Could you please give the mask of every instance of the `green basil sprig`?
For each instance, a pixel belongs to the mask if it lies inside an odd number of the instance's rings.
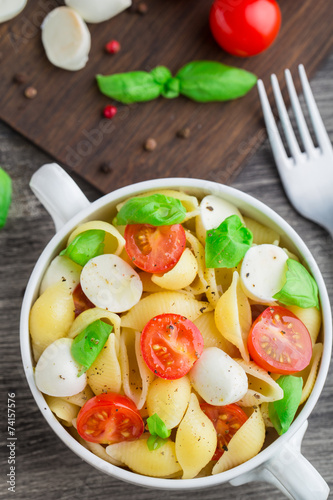
[[[187,64],[173,77],[169,69],[163,66],[156,67],[151,72],[139,71],[115,74],[107,76],[100,75],[96,76],[98,87],[102,93],[125,104],[152,100],[160,96],[171,99],[183,95],[197,102],[208,102],[232,100],[243,96],[256,84],[257,76],[245,70],[229,66],[213,61],[194,61]]]
[[[12,182],[10,177],[0,166],[0,229],[5,225],[12,197]]]
[[[283,389],[284,393],[283,399],[268,403],[269,418],[280,436],[288,430],[293,420],[301,400],[303,381],[302,377],[298,377],[289,375],[279,377],[277,381],[278,385]]]
[[[206,236],[205,254],[206,268],[231,268],[236,266],[241,261],[245,254],[252,244],[253,236],[250,230],[245,227],[238,215],[231,215],[222,222],[218,228],[207,231]]]
[[[67,248],[60,252],[60,255],[65,255],[78,264],[83,266],[92,258],[102,254],[103,253],[104,245],[105,231],[101,230],[88,230],[81,233],[71,242]]]
[[[281,290],[272,297],[285,305],[295,305],[304,308],[315,307],[319,309],[318,288],[316,281],[314,279],[302,264],[293,259],[289,259],[286,261],[287,265],[286,280]]]
[[[154,226],[170,225],[180,223],[184,220],[186,213],[186,209],[178,199],[157,193],[149,196],[137,197],[128,200],[121,208],[115,219],[115,223],[118,225],[134,224],[138,223],[143,224],[150,224]]]
[[[151,435],[147,441],[148,450],[152,451],[157,449],[164,445],[168,437],[170,436],[171,432],[166,426],[162,419],[155,413],[147,419],[148,429]]]
[[[100,320],[96,320],[85,328],[82,332],[74,338],[71,348],[71,353],[73,357],[82,367],[78,375],[79,377],[88,370],[95,360],[103,348],[113,328],[113,326]]]

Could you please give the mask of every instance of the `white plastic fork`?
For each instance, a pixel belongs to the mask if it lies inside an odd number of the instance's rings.
[[[304,96],[317,141],[318,147],[314,145],[303,114],[290,71],[285,69],[285,77],[292,107],[303,146],[305,152],[301,151],[288,115],[276,75],[271,75],[271,82],[279,116],[291,156],[288,156],[276,124],[262,80],[258,80],[258,89],[267,131],[274,157],[285,192],[291,203],[300,214],[326,228],[333,238],[333,149],[318,109],[303,66],[298,67]]]

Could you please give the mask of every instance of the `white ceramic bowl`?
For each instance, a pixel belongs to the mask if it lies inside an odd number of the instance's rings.
[[[322,276],[310,252],[302,240],[288,224],[272,210],[254,198],[233,188],[212,182],[198,179],[174,178],[145,181],[119,189],[90,203],[72,179],[57,164],[48,164],[40,168],[33,176],[30,184],[32,189],[54,220],[57,232],[46,247],[38,260],[29,280],[22,305],[20,331],[21,350],[24,368],[29,385],[36,402],[49,425],[65,444],[80,457],[101,471],[124,481],[151,488],[175,490],[186,490],[210,487],[225,482],[237,485],[256,480],[274,483],[287,497],[301,500],[325,500],[328,496],[329,490],[325,481],[306,459],[300,454],[300,445],[307,426],[307,420],[321,393],[328,372],[332,345],[332,321],[329,300]],[[316,382],[310,397],[287,432],[249,461],[228,471],[209,477],[181,480],[154,478],[141,475],[112,465],[99,458],[79,444],[61,425],[46,405],[44,398],[35,385],[33,369],[34,364],[31,350],[28,325],[30,309],[37,297],[41,279],[50,262],[65,245],[68,235],[76,226],[84,221],[109,217],[116,204],[131,196],[158,188],[184,189],[191,194],[202,196],[212,193],[220,196],[237,206],[241,212],[278,231],[281,235],[286,246],[299,255],[314,277],[318,285],[323,318],[323,334],[324,350]]]

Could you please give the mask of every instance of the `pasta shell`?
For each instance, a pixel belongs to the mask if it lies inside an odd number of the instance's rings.
[[[270,376],[267,371],[266,371],[260,367],[253,361],[247,362],[242,359],[234,359],[244,370],[247,374],[248,380],[248,390],[247,392],[238,403],[242,406],[251,406],[258,405],[264,402],[270,402],[282,399],[284,394],[283,390]]]
[[[252,232],[253,236],[253,243],[258,245],[263,244],[279,244],[280,239],[280,235],[273,229],[263,225],[251,218],[244,216],[244,222],[246,227]]]
[[[196,237],[187,229],[185,232],[188,246],[190,247],[195,258],[197,263],[197,272],[198,276],[196,281],[186,288],[187,290],[197,294],[205,293],[207,289],[208,284],[205,277],[205,273],[206,269],[205,264],[205,252],[204,247]]]
[[[316,380],[318,370],[323,350],[323,343],[318,343],[313,346],[313,350],[311,360],[308,366],[303,370],[294,374],[295,376],[299,376],[303,378],[303,386],[300,404],[304,403],[307,399],[311,393]]]
[[[222,350],[226,353],[233,358],[238,357],[240,355],[239,351],[232,343],[225,339],[216,326],[214,316],[214,312],[212,311],[203,314],[196,319],[194,323],[197,327],[201,333],[204,341],[204,348],[213,347],[217,347]]]
[[[103,348],[92,365],[87,371],[87,375],[88,383],[96,396],[102,393],[113,392],[119,392],[121,388],[121,372],[116,350],[116,339],[115,334],[111,332]]]
[[[194,478],[208,463],[212,458],[216,449],[217,443],[217,435],[213,424],[200,408],[197,397],[192,392],[188,408],[178,428],[176,435],[176,456],[183,470],[183,479],[187,479]]]
[[[111,254],[120,255],[123,249],[125,244],[125,240],[116,228],[112,225],[104,221],[96,221],[90,221],[80,225],[72,232],[68,239],[67,246],[73,241],[75,237],[82,233],[88,230],[101,230],[105,231],[104,248],[104,254]]]
[[[71,292],[66,282],[61,281],[49,287],[36,301],[32,307],[30,314],[29,325],[35,361],[37,361],[44,350],[51,344],[58,339],[66,336],[74,320],[74,305]]]
[[[166,313],[174,313],[182,315],[193,321],[201,314],[212,309],[210,305],[206,302],[198,301],[187,295],[177,292],[166,292],[154,293],[142,299],[127,313],[121,318],[121,325],[141,332],[147,322],[155,316]]]
[[[196,260],[193,254],[189,248],[185,248],[185,249],[176,265],[169,271],[162,275],[156,274],[152,275],[151,280],[152,282],[165,289],[176,290],[184,288],[190,285],[194,280],[197,274],[198,269],[198,265]]]
[[[66,397],[61,399],[63,399],[71,403],[77,405],[81,407],[90,399],[95,395],[89,386],[90,385],[87,385],[84,390],[75,395]]]
[[[304,324],[308,330],[311,337],[312,343],[314,345],[317,339],[321,328],[322,318],[321,312],[315,307],[308,308],[304,309],[297,306],[287,306],[287,308],[297,316]]]
[[[76,418],[80,409],[80,406],[74,404],[69,402],[62,398],[50,396],[48,395],[44,395],[46,401],[48,405],[51,410],[57,417],[64,426],[68,427],[72,426],[72,422],[74,418]]]
[[[113,458],[123,463],[135,472],[149,476],[160,477],[168,476],[181,470],[180,465],[176,458],[175,445],[170,439],[165,444],[156,450],[150,451],[147,445],[147,438],[145,437],[134,441],[125,441],[107,446],[106,453]]]
[[[153,373],[149,370],[142,357],[140,346],[140,333],[129,329],[124,328],[121,335],[120,346],[120,364],[122,375],[123,388],[126,396],[130,398],[136,405],[140,411],[143,407],[146,400],[149,386],[154,378]]]
[[[256,408],[248,419],[235,434],[229,442],[227,452],[226,450],[213,468],[212,474],[217,474],[235,467],[243,463],[257,455],[262,448],[265,438],[265,424],[259,408]]]
[[[191,387],[188,377],[185,376],[176,380],[165,380],[161,378],[156,378],[149,387],[147,399],[147,404],[149,416],[151,416],[156,413],[163,421],[168,429],[171,429],[177,426],[183,417],[190,399]]]
[[[251,308],[248,299],[242,289],[238,273],[235,271],[233,275],[233,280],[231,285],[226,292],[222,295],[217,304],[215,311],[215,321],[218,329],[224,337],[238,348],[244,360],[249,361],[249,355],[247,345],[247,339],[252,323],[252,317]]]
[[[152,274],[147,272],[142,271],[138,273],[142,283],[143,288],[143,292],[145,292],[154,293],[163,291],[163,289],[155,283],[152,280]]]

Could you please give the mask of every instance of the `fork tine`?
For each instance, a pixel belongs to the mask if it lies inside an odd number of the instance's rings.
[[[271,74],[271,81],[279,115],[281,122],[285,135],[286,140],[288,144],[292,158],[293,158],[295,163],[301,158],[301,151],[298,144],[293,128],[291,124],[285,104],[282,96],[278,80],[275,74]]]
[[[309,157],[313,155],[314,149],[314,145],[305,120],[295,88],[291,74],[289,69],[285,69],[285,77],[290,98],[291,103],[298,127],[303,145],[305,150]]]
[[[269,137],[270,143],[275,160],[278,167],[289,160],[283,144],[271,109],[268,99],[263,81],[260,79],[257,83],[258,92],[261,103],[262,109],[267,131]]]
[[[299,72],[303,90],[304,96],[309,112],[309,113],[317,140],[322,152],[332,151],[332,145],[329,138],[321,117],[316,103],[308,80],[306,75],[305,70],[303,65],[299,65]]]

